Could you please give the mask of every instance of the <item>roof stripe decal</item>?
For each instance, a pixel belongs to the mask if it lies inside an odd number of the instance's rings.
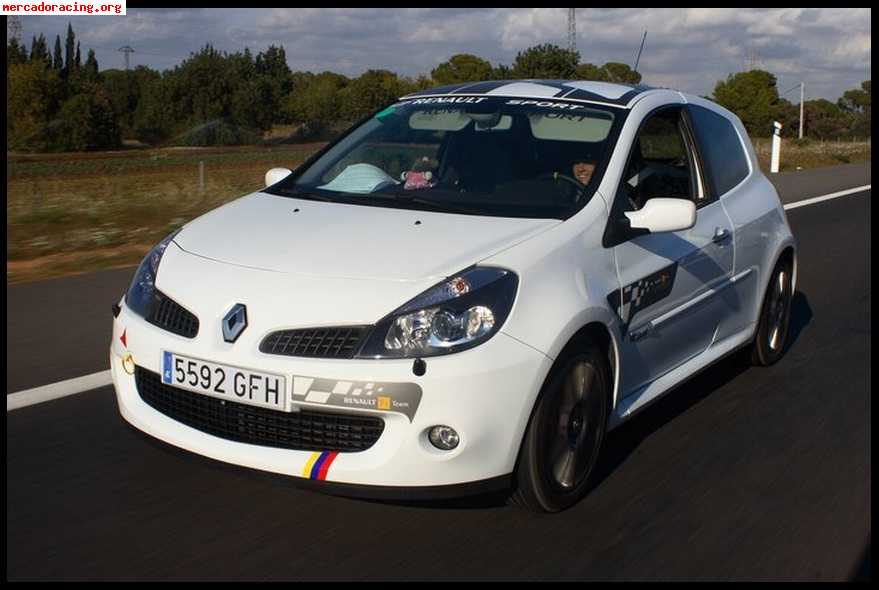
[[[486,82],[479,82],[471,84],[467,84],[458,88],[458,89],[452,92],[452,94],[459,94],[466,89],[468,93],[481,94],[486,93],[492,90],[503,86],[509,82],[503,81],[488,81]]]
[[[597,105],[623,109],[629,108],[628,104],[617,104],[603,101],[593,100],[586,100],[571,98],[552,97],[548,98],[544,96],[533,96],[517,94],[518,95],[506,97],[494,95],[490,95],[490,98],[502,99],[505,98],[519,98],[539,100],[543,101],[552,100],[562,100],[568,102]],[[460,95],[444,94],[412,94],[400,98],[399,101],[406,101],[415,99],[448,97],[453,96],[459,97],[472,96],[487,96],[482,94],[476,94],[464,93]]]
[[[462,83],[424,90],[405,96],[401,100],[453,95],[462,96],[507,96],[533,99],[562,98],[567,100],[627,108],[631,106],[635,98],[653,88],[645,86],[637,86],[604,82],[586,81],[528,79],[526,80],[505,80]]]

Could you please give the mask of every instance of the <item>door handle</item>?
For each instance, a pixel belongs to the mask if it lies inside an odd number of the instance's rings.
[[[717,227],[713,236],[712,241],[718,244],[725,242],[730,239],[732,235],[730,231],[725,228]]]

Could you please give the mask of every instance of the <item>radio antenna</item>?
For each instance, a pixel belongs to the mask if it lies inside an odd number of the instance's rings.
[[[637,73],[640,60],[645,43],[647,34],[647,30],[645,28],[642,38],[639,50],[634,64],[633,71]]]

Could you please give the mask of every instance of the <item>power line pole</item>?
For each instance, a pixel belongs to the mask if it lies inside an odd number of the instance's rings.
[[[759,54],[757,50],[753,45],[749,44],[746,54],[745,61],[745,71],[750,71],[758,69],[762,69],[762,62],[760,58]]]
[[[127,72],[130,66],[129,61],[129,57],[131,53],[136,51],[129,45],[125,45],[117,50],[124,53],[125,68]]]
[[[568,50],[572,53],[576,51],[576,8],[568,8]]]
[[[797,85],[793,86],[784,92],[779,95],[779,97],[782,97],[794,90],[799,86],[800,90],[800,102],[799,131],[798,135],[799,139],[803,139],[804,135],[804,81],[802,81]]]
[[[7,16],[7,31],[8,41],[14,40],[19,43],[21,42],[22,25],[21,16]]]
[[[802,140],[804,131],[804,81],[801,81],[800,86],[800,106],[799,129],[799,139]]]

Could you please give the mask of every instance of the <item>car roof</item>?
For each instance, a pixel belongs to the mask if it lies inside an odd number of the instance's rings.
[[[561,99],[596,103],[628,108],[638,96],[655,89],[649,86],[578,80],[558,80],[522,79],[520,80],[498,80],[462,83],[432,88],[407,95],[400,99],[408,99],[447,96],[477,96],[481,95],[547,99]]]

